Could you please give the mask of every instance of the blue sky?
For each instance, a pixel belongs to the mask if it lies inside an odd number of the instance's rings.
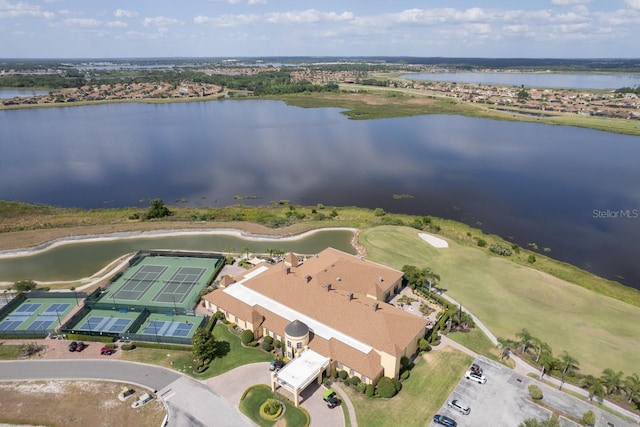
[[[75,0],[0,0],[0,58],[75,58],[162,57],[325,56],[401,56],[595,58],[640,58],[640,0],[362,0],[356,1],[318,0],[137,0],[121,1]]]

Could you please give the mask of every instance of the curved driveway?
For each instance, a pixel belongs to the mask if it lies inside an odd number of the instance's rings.
[[[191,378],[161,367],[130,362],[105,360],[45,360],[43,361],[0,361],[0,381],[40,380],[45,379],[88,379],[118,381],[135,384],[157,391],[157,397],[163,401],[168,408],[169,418],[169,425],[184,427],[216,425],[253,426],[251,422],[238,412],[221,397],[203,384]]]

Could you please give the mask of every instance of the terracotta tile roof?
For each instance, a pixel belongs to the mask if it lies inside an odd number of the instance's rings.
[[[405,312],[383,302],[378,302],[378,309],[374,310],[374,301],[358,290],[358,277],[364,277],[368,279],[383,277],[383,281],[392,280],[402,273],[330,248],[323,251],[296,268],[291,268],[288,275],[282,264],[271,265],[260,274],[245,281],[245,286],[300,313],[304,314],[355,339],[384,352],[395,355],[408,346],[418,332],[426,327],[426,320]],[[228,295],[223,296],[224,302],[218,299],[219,291],[214,291],[210,300],[230,311],[240,313],[240,309],[246,315],[251,313],[243,303]],[[321,281],[312,279],[326,273],[333,275],[338,270],[346,277],[339,282],[332,282],[332,289],[328,292]],[[367,273],[367,267],[373,269],[376,273]],[[350,301],[348,295],[351,291],[355,295]],[[345,290],[350,284],[357,289]],[[270,323],[269,316],[266,316],[265,325]],[[251,273],[254,269],[246,271],[245,276]],[[334,283],[339,283],[340,288],[335,288]],[[312,277],[307,283],[307,276]]]

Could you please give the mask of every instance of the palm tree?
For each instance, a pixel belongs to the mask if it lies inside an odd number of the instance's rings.
[[[579,369],[579,361],[572,356],[566,351],[564,351],[560,357],[560,362],[563,367],[562,371],[561,382],[559,389],[561,391],[564,384],[564,381],[566,374]]]
[[[582,379],[583,387],[586,388],[589,394],[588,396],[590,401],[592,401],[594,396],[598,398],[599,401],[602,401],[606,392],[605,387],[600,379],[595,377],[592,375],[587,375]]]
[[[528,330],[523,328],[521,331],[515,334],[516,338],[519,338],[519,344],[522,345],[522,349],[521,353],[524,355],[525,354],[527,349],[533,344],[534,337],[530,334]]]
[[[600,380],[604,387],[608,395],[616,394],[620,392],[622,388],[624,375],[622,371],[615,372],[613,369],[608,368],[603,371]]]
[[[558,368],[560,361],[552,355],[551,351],[547,352],[549,353],[544,353],[540,358],[539,362],[541,366],[541,371],[540,380],[546,373],[551,373],[553,370]]]
[[[535,363],[538,364],[543,354],[551,354],[552,350],[549,344],[537,338],[533,338],[533,344],[536,349],[536,356]]]
[[[437,285],[438,284],[440,280],[440,276],[427,267],[422,270],[422,279],[428,283],[428,289],[430,293],[433,285]]]
[[[640,377],[635,373],[626,377],[624,383],[624,390],[628,397],[628,403],[630,403],[638,396],[640,396]]]
[[[505,358],[509,356],[510,348],[515,344],[513,340],[507,338],[497,337],[498,342],[498,346],[501,350],[499,359],[502,360]]]
[[[248,259],[250,250],[251,250],[249,246],[247,245],[243,247],[242,250],[243,253],[246,254],[246,258]]]

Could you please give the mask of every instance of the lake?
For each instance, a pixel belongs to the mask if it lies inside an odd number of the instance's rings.
[[[10,99],[16,97],[30,97],[44,95],[48,94],[50,92],[47,90],[30,89],[8,88],[0,88],[0,99]]]
[[[417,80],[467,83],[476,84],[484,84],[533,87],[573,89],[618,89],[624,87],[635,87],[640,85],[640,75],[619,74],[567,73],[549,73],[489,72],[485,73],[479,72],[445,72],[443,73],[414,73],[402,75],[402,78]]]
[[[439,216],[459,220],[510,239],[524,247],[528,242],[552,249],[549,255],[609,278],[624,277],[624,284],[640,288],[639,246],[640,236],[640,197],[639,138],[579,128],[440,115],[365,121],[347,120],[336,108],[306,109],[291,107],[277,101],[224,101],[164,104],[109,104],[93,106],[0,111],[0,199],[73,207],[148,206],[148,199],[159,197],[169,204],[224,206],[240,203],[258,205],[280,200],[305,205],[380,207],[389,212]],[[407,194],[413,198],[396,199],[393,194]]]

